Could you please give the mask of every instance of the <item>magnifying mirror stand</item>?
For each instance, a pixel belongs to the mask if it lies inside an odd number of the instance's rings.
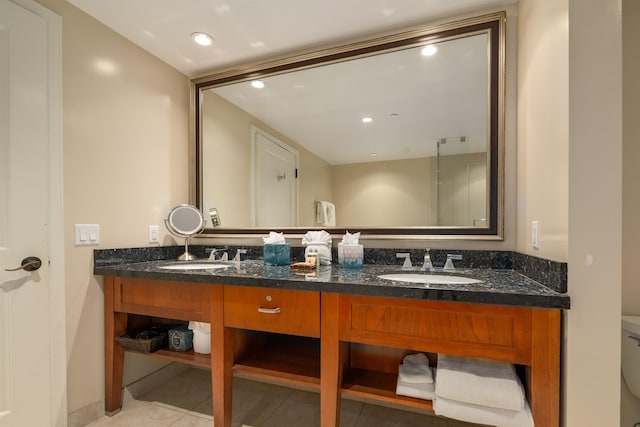
[[[185,245],[185,252],[181,255],[178,258],[179,261],[190,261],[197,260],[197,257],[189,252],[188,248],[189,244],[189,239],[190,238],[186,237],[184,247]]]
[[[200,233],[204,227],[205,221],[200,211],[195,206],[183,204],[172,209],[167,219],[165,219],[165,224],[170,233],[178,237],[183,237],[185,241],[184,245],[185,249],[184,253],[178,257],[178,261],[188,261],[197,260],[196,256],[189,253],[189,238],[194,235]]]

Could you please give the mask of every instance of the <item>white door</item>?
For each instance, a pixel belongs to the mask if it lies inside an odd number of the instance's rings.
[[[62,393],[54,392],[60,383],[60,372],[53,369],[53,364],[59,365],[59,346],[51,332],[54,328],[59,328],[52,307],[52,303],[60,299],[50,293],[49,242],[49,199],[50,143],[59,144],[59,104],[52,104],[57,98],[59,85],[52,84],[59,78],[59,70],[51,69],[59,60],[50,63],[50,56],[59,55],[59,51],[50,43],[51,26],[59,28],[57,17],[34,2],[19,0],[0,0],[0,427],[43,426],[59,424],[67,410],[52,406],[66,403]],[[36,271],[6,271],[21,266],[26,257],[36,257],[43,262]]]
[[[255,191],[256,227],[288,227],[297,225],[297,169],[298,155],[297,151],[267,133],[254,128],[253,135],[255,150]]]

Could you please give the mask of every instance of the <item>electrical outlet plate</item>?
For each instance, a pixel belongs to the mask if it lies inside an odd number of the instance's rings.
[[[148,230],[148,242],[151,243],[159,243],[159,226],[157,225],[149,225]]]
[[[539,241],[540,227],[539,221],[532,221],[531,232],[531,246],[535,249],[539,249],[540,243]]]

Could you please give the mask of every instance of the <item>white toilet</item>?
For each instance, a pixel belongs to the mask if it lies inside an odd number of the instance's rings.
[[[640,399],[640,316],[622,316],[622,353],[621,357],[623,377],[630,391]]]

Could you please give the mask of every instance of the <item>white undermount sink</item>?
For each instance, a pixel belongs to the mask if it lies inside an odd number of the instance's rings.
[[[166,265],[158,267],[161,269],[174,270],[207,270],[224,269],[229,267],[228,265],[212,263],[178,263],[174,264]]]
[[[408,273],[396,273],[394,274],[379,275],[378,278],[389,280],[403,282],[429,284],[468,284],[481,283],[481,280],[460,276],[448,275],[430,274]]]

